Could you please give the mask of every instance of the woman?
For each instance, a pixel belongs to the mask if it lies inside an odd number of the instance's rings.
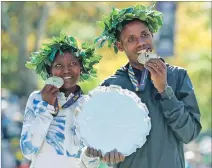
[[[41,91],[35,91],[30,95],[26,106],[23,125],[20,142],[21,149],[24,156],[32,161],[30,168],[78,168],[76,167],[85,168],[83,167],[92,168],[98,167],[99,163],[99,158],[91,158],[86,156],[85,152],[82,152],[83,145],[81,141],[77,138],[73,121],[74,121],[75,109],[82,100],[83,98],[81,88],[76,84],[80,80],[82,81],[96,75],[96,70],[92,67],[102,58],[94,53],[95,49],[86,43],[82,43],[82,49],[78,48],[77,43],[74,37],[69,37],[61,32],[60,37],[56,38],[54,37],[51,43],[47,44],[38,52],[32,54],[31,61],[26,63],[26,68],[35,69],[36,73],[40,75],[43,79],[47,81],[46,84]],[[82,160],[80,163],[80,155]]]

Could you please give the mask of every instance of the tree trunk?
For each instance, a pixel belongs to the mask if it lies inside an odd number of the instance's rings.
[[[19,2],[19,12],[20,12],[18,17],[19,29],[19,40],[18,47],[19,51],[18,52],[18,59],[19,57],[18,63],[19,71],[18,73],[19,79],[16,92],[22,97],[22,96],[26,96],[28,95],[37,88],[37,79],[36,74],[29,70],[25,67],[25,64],[28,59],[27,43],[28,31],[29,26],[27,22],[27,16],[26,12],[25,5],[26,2]]]
[[[29,32],[32,28],[30,23],[27,19],[28,16],[30,11],[25,8],[25,3],[27,2],[20,2],[20,12],[18,17],[19,23],[19,42],[18,46],[19,50],[19,58],[18,62],[19,72],[19,82],[18,86],[17,91],[20,96],[29,96],[30,93],[37,89],[37,80],[38,78],[34,71],[27,69],[25,66],[26,61],[28,61],[30,55],[27,49],[27,40]],[[41,9],[40,15],[36,29],[35,36],[36,34],[36,39],[34,49],[34,51],[38,50],[39,46],[39,42],[41,37],[44,32],[45,24],[45,22],[48,16],[48,13],[49,9],[47,4],[44,4],[42,8]]]

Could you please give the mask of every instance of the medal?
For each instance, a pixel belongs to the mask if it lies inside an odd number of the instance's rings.
[[[159,58],[155,53],[151,52],[143,52],[145,53],[140,53],[137,59],[138,62],[142,64],[143,64],[147,63],[145,62],[152,58]]]
[[[49,78],[45,81],[45,84],[49,84],[54,86],[58,88],[60,88],[64,83],[64,81],[61,77],[53,76]]]

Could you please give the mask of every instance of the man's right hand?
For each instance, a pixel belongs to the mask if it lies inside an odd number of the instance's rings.
[[[49,104],[54,106],[55,100],[56,100],[56,96],[59,91],[60,90],[56,87],[52,85],[46,84],[48,85],[45,85],[43,89],[41,91],[41,95],[43,100],[47,102]]]

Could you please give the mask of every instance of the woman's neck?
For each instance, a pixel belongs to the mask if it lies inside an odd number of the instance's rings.
[[[66,95],[64,96],[67,97],[72,93],[74,94],[77,88],[77,85],[73,86],[73,87],[68,89],[62,88],[61,87],[60,92],[62,92]]]

